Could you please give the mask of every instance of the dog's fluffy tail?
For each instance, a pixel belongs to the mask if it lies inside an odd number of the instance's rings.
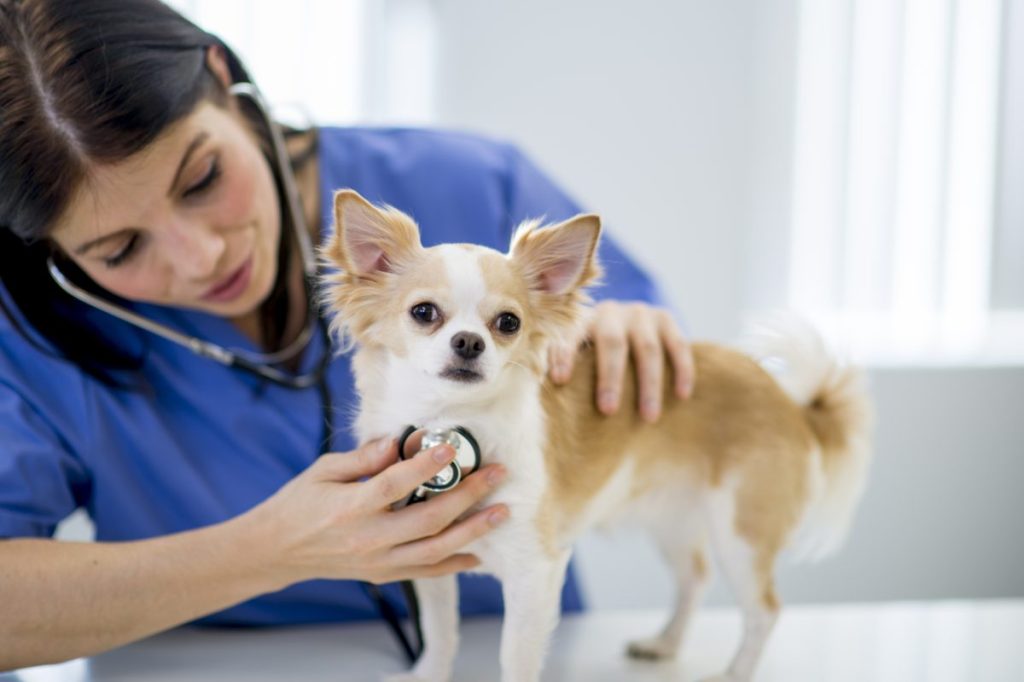
[[[820,459],[816,474],[815,491],[801,526],[790,543],[798,558],[817,560],[839,548],[848,532],[855,508],[865,485],[871,454],[871,433],[873,418],[863,371],[843,362],[829,350],[817,330],[804,320],[793,315],[780,313],[751,324],[740,345],[765,368],[796,403],[802,407],[805,418],[819,445]]]

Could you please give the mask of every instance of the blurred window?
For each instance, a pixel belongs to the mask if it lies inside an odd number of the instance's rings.
[[[800,3],[790,280],[788,290],[789,305],[814,317],[838,338],[847,339],[856,357],[880,363],[954,363],[1019,362],[1024,359],[1024,210],[1021,187],[1024,176],[1023,9],[995,0],[804,0]]]
[[[435,47],[436,24],[431,0],[188,0],[164,0],[200,26],[220,37],[235,50],[283,120],[299,125],[369,123],[427,123],[434,119]]]

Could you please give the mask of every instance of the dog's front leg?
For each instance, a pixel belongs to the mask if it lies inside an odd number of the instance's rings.
[[[418,661],[409,673],[388,677],[388,682],[447,682],[451,677],[454,659],[457,651],[459,618],[458,609],[458,592],[456,575],[413,580],[419,606],[424,645],[423,651]]]
[[[507,572],[502,578],[505,611],[500,651],[503,682],[536,682],[539,678],[551,634],[558,622],[560,610],[560,595],[570,554],[566,550],[562,555],[554,559],[538,557]]]

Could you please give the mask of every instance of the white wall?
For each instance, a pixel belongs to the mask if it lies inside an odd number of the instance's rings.
[[[756,120],[751,109],[753,15],[747,2],[671,2],[640,0],[634,2],[438,0],[439,62],[437,110],[440,124],[491,133],[517,142],[590,209],[601,213],[612,232],[665,283],[692,328],[705,335],[730,336],[735,332],[735,311],[740,305],[740,273],[746,253],[737,246],[746,223],[750,190],[750,152]]]
[[[786,279],[797,0],[552,1],[437,0],[440,52],[437,108],[440,124],[488,132],[517,142],[590,208],[600,212],[622,242],[661,279],[696,337],[732,339],[744,311],[781,304]],[[1024,421],[1017,416],[1024,401],[1024,368],[888,368],[871,371],[879,419],[875,466],[856,526],[843,553],[817,566],[784,567],[780,577],[782,598],[789,601],[1024,596],[1024,544],[1019,538],[1024,509]],[[647,540],[631,535],[585,537],[578,550],[584,585],[596,607],[664,605],[671,586]],[[716,588],[709,600],[722,601],[725,593]]]

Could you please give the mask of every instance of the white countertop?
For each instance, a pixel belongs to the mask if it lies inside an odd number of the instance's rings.
[[[1005,601],[921,602],[786,607],[769,643],[756,682],[1024,682],[1024,600]],[[345,681],[375,680],[404,668],[399,649],[383,623],[234,630],[180,628],[93,658],[0,675],[0,682],[55,682],[120,681],[172,682]],[[665,663],[635,662],[622,655],[627,640],[657,632],[665,615],[652,611],[602,611],[564,618],[555,635],[544,679],[551,682],[689,681],[724,670],[739,638],[739,613],[731,609],[705,609],[696,616],[687,645],[677,661]],[[499,619],[463,620],[461,647],[454,682],[484,682],[498,679]]]

